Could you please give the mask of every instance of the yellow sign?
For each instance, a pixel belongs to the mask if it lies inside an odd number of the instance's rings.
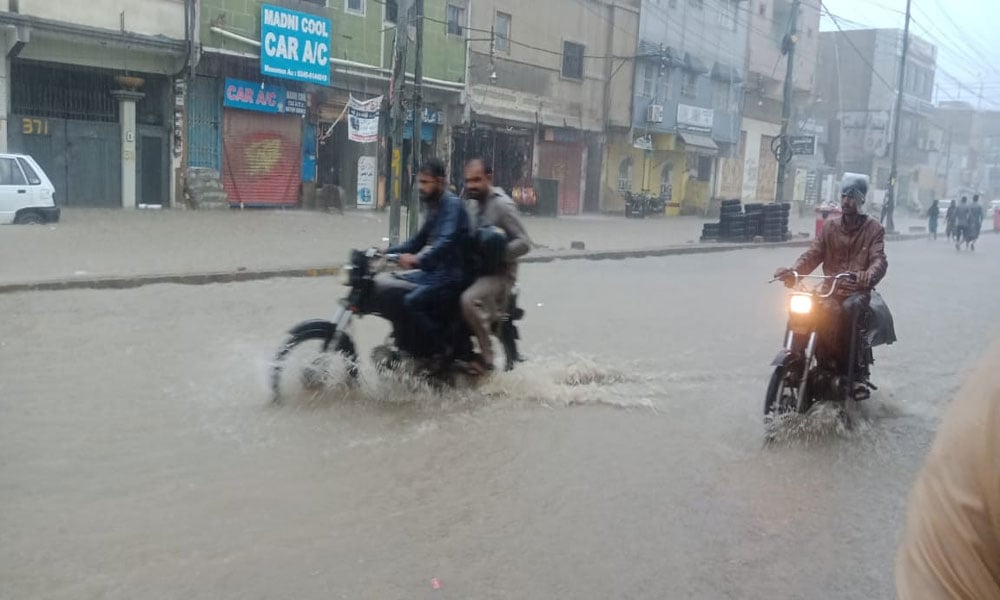
[[[392,165],[393,179],[393,193],[394,197],[400,197],[401,161],[401,150],[397,148],[393,150]]]
[[[22,119],[22,133],[25,135],[49,135],[49,121],[44,119],[32,118],[26,117]]]

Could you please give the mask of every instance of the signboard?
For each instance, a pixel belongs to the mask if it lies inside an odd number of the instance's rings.
[[[371,143],[378,141],[379,121],[380,111],[383,97],[381,96],[365,101],[359,101],[352,96],[349,100],[348,111],[348,136],[349,140],[361,143]]]
[[[306,112],[307,102],[305,93],[287,91],[284,87],[235,79],[227,78],[225,83],[224,106],[232,108],[275,114],[295,114],[304,116]]]
[[[792,155],[811,156],[815,154],[816,140],[816,136],[791,136],[788,138]]]
[[[370,209],[374,208],[376,164],[376,158],[372,156],[363,156],[358,159],[357,208]]]
[[[261,73],[275,77],[326,85],[330,84],[330,44],[332,28],[330,19],[263,3],[261,10]]]
[[[677,121],[678,129],[684,129],[692,132],[707,133],[711,133],[714,123],[714,110],[687,105],[679,103],[677,113]]]

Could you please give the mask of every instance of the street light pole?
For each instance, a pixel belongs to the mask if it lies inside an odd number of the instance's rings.
[[[408,215],[409,227],[409,236],[414,236],[419,228],[419,189],[418,180],[422,159],[422,121],[423,113],[422,92],[423,74],[422,64],[423,60],[424,6],[424,0],[415,0],[416,51],[414,73],[414,88],[412,108],[411,156],[412,162]]]
[[[911,17],[911,0],[907,0],[906,13],[903,38],[902,52],[899,70],[897,95],[895,108],[890,179],[887,194],[888,198],[885,204],[886,222],[885,221],[886,230],[890,233],[895,232],[894,221],[894,213],[896,202],[896,193],[898,173],[898,156],[906,67],[909,45],[909,29]]]
[[[784,84],[781,128],[778,145],[779,149],[776,198],[776,203],[783,203],[784,197],[787,165],[791,157],[784,154],[792,152],[788,140],[788,132],[794,98],[794,66],[798,32],[797,28],[800,5],[800,0],[792,0],[790,22],[788,35],[785,39],[785,47],[787,58],[786,74]]]

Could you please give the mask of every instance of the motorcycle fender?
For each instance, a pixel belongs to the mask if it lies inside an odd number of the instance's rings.
[[[328,342],[332,339],[337,326],[328,320],[311,320],[300,323],[292,328],[288,333],[295,338],[314,339],[324,339]]]
[[[790,361],[794,353],[786,349],[781,349],[778,353],[772,362],[770,366],[786,366]]]

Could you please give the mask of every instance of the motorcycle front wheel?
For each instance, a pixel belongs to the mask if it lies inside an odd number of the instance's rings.
[[[769,423],[785,414],[796,412],[798,403],[798,389],[787,382],[787,367],[782,365],[776,367],[770,379],[765,398],[764,413],[765,423]]]
[[[275,356],[271,376],[272,398],[273,403],[279,403],[286,397],[302,391],[316,393],[326,385],[338,368],[342,366],[348,378],[353,379],[358,376],[357,357],[355,346],[350,336],[343,333],[337,340],[335,347],[331,347],[333,338],[332,331],[318,328],[291,334]]]

